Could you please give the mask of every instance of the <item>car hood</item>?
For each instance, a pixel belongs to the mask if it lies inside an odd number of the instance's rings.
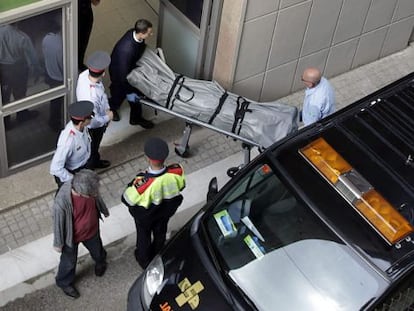
[[[367,266],[345,245],[330,241],[314,239],[309,239],[296,242],[268,253],[264,257],[252,261],[244,266],[229,272],[230,277],[254,304],[258,310],[290,310],[356,310],[379,295],[387,285],[384,279]],[[164,282],[162,288],[154,297],[151,306],[151,310],[218,310],[222,311],[235,309],[228,302],[212,276],[203,264],[193,238],[185,230],[170,243],[163,255],[165,270]],[[172,309],[162,309],[168,306]]]
[[[230,271],[230,276],[254,303],[259,310],[274,310],[276,305],[278,310],[357,310],[376,297],[383,291],[386,285],[385,280],[358,258],[353,253],[346,245],[331,241],[316,239],[309,239],[296,242],[269,252],[259,259],[254,260],[240,268]]]

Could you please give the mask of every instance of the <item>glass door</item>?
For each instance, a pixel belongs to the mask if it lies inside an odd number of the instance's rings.
[[[210,58],[215,54],[216,40],[216,36],[218,29],[218,12],[221,11],[222,0],[161,0],[160,5],[158,41],[164,52],[167,64],[176,72],[192,78],[196,78],[209,79],[212,71]],[[209,68],[205,68],[207,63]]]
[[[1,176],[5,176],[14,170],[28,166],[40,159],[48,157],[55,149],[58,136],[66,122],[65,113],[66,102],[73,96],[70,92],[73,70],[69,70],[73,65],[70,49],[73,44],[73,25],[71,19],[72,1],[66,1],[52,5],[50,1],[47,7],[41,6],[41,1],[37,12],[32,7],[26,16],[25,6],[18,9],[16,14],[9,16],[8,21],[0,22],[0,113],[1,119],[0,134],[0,143],[1,147],[0,156]]]

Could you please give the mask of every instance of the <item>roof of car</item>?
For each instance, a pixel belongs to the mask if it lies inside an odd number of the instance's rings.
[[[320,138],[327,142],[355,170],[398,211],[407,218],[412,211],[414,215],[414,73],[368,96],[318,123],[303,129],[298,134],[286,138],[283,144],[276,144],[272,151],[278,167],[285,171],[289,182],[302,193],[304,199],[343,240],[364,256],[369,258],[374,265],[390,276],[404,270],[403,268],[411,265],[414,254],[414,245],[411,239],[413,233],[397,243],[387,243],[381,235],[351,205],[345,198],[346,194],[338,192],[303,156],[300,152],[302,148]]]

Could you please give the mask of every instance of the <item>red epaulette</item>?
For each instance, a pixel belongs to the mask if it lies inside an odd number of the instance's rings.
[[[172,174],[179,175],[181,176],[184,173],[182,167],[178,164],[174,163],[176,164],[172,164],[168,166],[167,167],[167,172]]]
[[[75,131],[72,130],[72,128],[69,132],[70,135],[76,135]]]
[[[149,177],[151,178],[148,178],[142,175],[138,175],[135,179],[133,183],[134,187],[135,187],[137,192],[140,194],[144,193],[148,187],[152,184],[155,179],[156,178]]]

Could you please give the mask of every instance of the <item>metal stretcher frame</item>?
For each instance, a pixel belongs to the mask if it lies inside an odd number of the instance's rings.
[[[175,151],[179,156],[183,157],[187,157],[189,154],[189,141],[191,134],[193,124],[201,126],[225,135],[242,142],[242,147],[244,154],[244,162],[239,167],[235,167],[231,168],[226,173],[231,177],[244,165],[248,164],[251,160],[250,153],[252,147],[257,147],[260,153],[266,148],[253,141],[240,136],[228,131],[223,130],[212,125],[187,116],[182,115],[161,105],[150,99],[146,98],[141,98],[139,102],[156,110],[159,110],[184,120],[186,121],[186,125],[180,142],[175,144]]]

